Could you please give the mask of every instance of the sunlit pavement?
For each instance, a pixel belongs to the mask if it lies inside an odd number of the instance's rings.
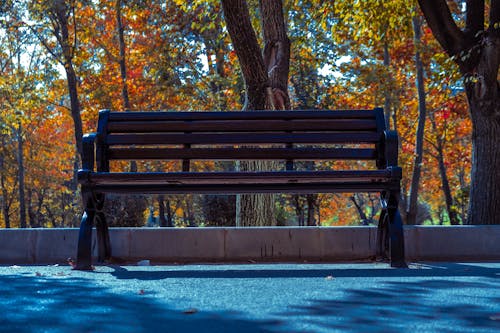
[[[500,332],[500,263],[441,263],[411,264],[409,269],[393,269],[382,263],[344,264],[250,264],[240,265],[97,266],[94,272],[73,271],[69,266],[0,266],[0,332],[273,332]]]

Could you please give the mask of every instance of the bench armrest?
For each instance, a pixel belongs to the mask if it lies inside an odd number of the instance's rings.
[[[387,168],[393,166],[398,166],[398,135],[396,131],[392,130],[385,130],[382,135],[380,142],[377,148],[379,156],[377,160],[377,168],[382,169]]]
[[[95,133],[91,133],[89,134],[85,134],[83,137],[83,148],[82,165],[82,169],[87,170],[93,171],[94,170],[95,160],[95,145],[96,135]]]

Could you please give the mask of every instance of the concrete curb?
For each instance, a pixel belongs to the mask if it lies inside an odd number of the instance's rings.
[[[111,228],[110,233],[113,256],[128,261],[148,259],[154,262],[238,262],[251,260],[260,261],[353,261],[370,259],[376,252],[376,227],[259,227],[252,228]],[[500,225],[483,226],[405,226],[405,241],[406,257],[408,261],[461,261],[465,260],[474,261],[500,260]],[[65,262],[68,257],[75,258],[78,235],[78,229],[0,229],[0,264],[44,264]],[[94,255],[97,250],[94,245]]]

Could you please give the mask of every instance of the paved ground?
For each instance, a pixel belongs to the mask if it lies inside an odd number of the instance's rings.
[[[500,332],[500,263],[469,264],[465,263],[431,263],[414,265],[409,269],[391,269],[385,264],[274,264],[143,266],[100,266],[93,272],[72,271],[69,266],[0,266],[0,332],[197,332],[386,332]]]

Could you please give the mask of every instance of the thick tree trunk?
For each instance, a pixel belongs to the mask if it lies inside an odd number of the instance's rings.
[[[267,94],[272,93],[272,98],[268,98],[268,104],[266,108],[278,110],[290,109],[290,102],[288,94],[288,80],[290,60],[290,41],[287,35],[285,20],[283,15],[282,0],[276,1],[260,0],[261,22],[264,38],[264,61],[267,71],[269,79],[269,86],[272,91],[267,90]]]
[[[227,27],[235,51],[238,57],[245,84],[246,92],[244,110],[261,110],[265,109],[267,88],[269,87],[269,81],[261,51],[255,32],[252,26],[247,4],[245,0],[222,0],[222,4]]]
[[[287,91],[290,50],[290,42],[287,38],[282,6],[282,1],[260,1],[261,19],[264,38],[264,57],[262,54],[251,22],[247,4],[245,0],[222,0],[223,9],[229,34],[238,57],[246,87],[246,101],[243,110],[285,109],[290,107],[289,99]],[[271,194],[255,194],[253,195],[241,195],[237,200],[237,205],[240,209],[240,216],[236,217],[237,225],[247,226],[252,225],[276,225],[275,211],[274,207],[275,195]],[[274,168],[274,163],[260,161],[240,162],[240,170],[257,171],[264,171]]]
[[[500,117],[498,105],[498,96],[496,104],[496,112],[492,105],[488,105],[476,100],[475,92],[468,89],[471,113],[473,118],[472,155],[472,168],[470,197],[467,224],[496,224],[500,223],[500,173],[498,169],[500,165]]]
[[[412,17],[413,32],[414,30],[415,52],[416,82],[418,97],[418,122],[415,141],[415,147],[413,171],[409,197],[407,211],[407,218],[406,223],[411,225],[416,223],[418,204],[418,196],[423,156],[424,132],[426,116],[426,95],[424,83],[424,72],[423,65],[420,54],[421,36],[421,25],[420,18],[416,16]]]
[[[483,48],[480,55],[480,59],[474,76],[466,76],[465,80],[466,92],[473,124],[472,139],[472,166],[470,200],[467,224],[500,224],[500,173],[497,169],[500,165],[500,89],[499,76],[500,54],[500,35],[498,27],[495,33],[486,34],[482,42]],[[500,13],[496,13],[499,17]],[[497,24],[499,24],[497,16]]]
[[[479,111],[471,111],[475,113],[473,125],[473,147],[472,168],[470,197],[467,224],[500,224],[500,173],[498,169],[500,165],[500,124],[498,120],[492,122],[492,118],[481,114],[485,111],[480,109]],[[475,105],[470,108],[474,109]]]
[[[500,162],[500,86],[499,77],[500,55],[500,0],[493,0],[489,2],[489,6],[485,7],[485,1],[466,1],[466,27],[462,30],[456,23],[445,0],[419,0],[419,4],[434,35],[447,53],[457,63],[464,78],[465,87],[473,126],[472,133],[472,164],[469,209],[467,220],[467,224],[500,224],[500,172],[496,170]],[[489,8],[489,18],[485,21],[485,8]]]

